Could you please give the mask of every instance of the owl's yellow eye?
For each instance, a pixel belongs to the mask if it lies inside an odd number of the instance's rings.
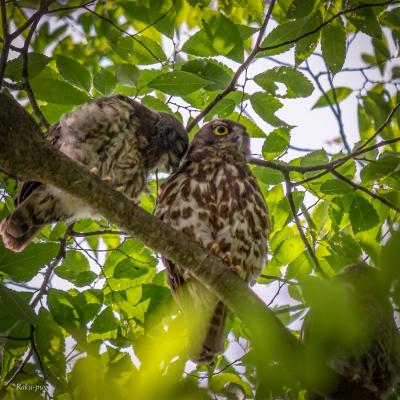
[[[223,125],[220,125],[216,127],[213,132],[214,132],[215,135],[219,136],[223,136],[228,134],[229,132],[229,130],[227,126]]]

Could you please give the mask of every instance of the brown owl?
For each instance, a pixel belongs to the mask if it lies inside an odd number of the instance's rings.
[[[181,123],[169,114],[150,110],[136,101],[121,95],[102,98],[81,106],[61,119],[59,123],[49,129],[47,139],[61,152],[83,165],[109,183],[117,190],[122,192],[134,201],[146,187],[146,180],[150,171],[158,166],[177,167],[188,146],[187,134]],[[50,185],[25,181],[15,201],[16,210],[0,224],[0,231],[5,246],[14,251],[22,251],[33,237],[44,225],[63,220],[70,221],[82,217],[96,217],[92,208],[78,199]]]
[[[393,309],[389,297],[389,289],[382,278],[379,270],[363,264],[355,264],[347,267],[333,279],[332,285],[338,298],[331,298],[332,308],[328,311],[312,304],[310,310],[306,316],[303,328],[303,336],[307,346],[317,352],[324,355],[327,364],[337,373],[343,377],[343,381],[338,390],[327,397],[311,396],[313,400],[324,400],[354,399],[354,395],[349,394],[355,389],[361,394],[363,399],[383,400],[388,398],[391,391],[400,378],[400,336],[395,323]],[[353,318],[349,319],[349,309]],[[348,332],[345,338],[342,332]]]
[[[228,120],[215,120],[205,125],[195,136],[178,170],[168,178],[162,187],[156,214],[162,220],[176,229],[182,231],[221,258],[247,282],[253,282],[260,273],[266,261],[268,228],[269,224],[266,205],[259,187],[247,164],[246,158],[250,153],[250,139],[243,125]],[[190,272],[166,259],[163,259],[174,296],[187,321],[189,337],[189,354],[191,359],[200,363],[211,363],[216,355],[223,351],[224,329],[227,312],[226,306],[192,276]]]

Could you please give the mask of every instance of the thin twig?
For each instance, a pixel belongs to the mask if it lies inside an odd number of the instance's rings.
[[[382,3],[370,4],[362,4],[355,7],[349,9],[343,10],[334,15],[330,18],[325,21],[320,25],[314,29],[301,35],[296,38],[284,41],[275,45],[261,47],[260,50],[262,51],[271,50],[298,42],[300,40],[316,33],[324,27],[329,24],[334,20],[345,14],[353,12],[364,8],[385,6],[391,4],[396,4],[400,3],[400,1],[391,0]]]
[[[383,204],[397,212],[400,213],[400,207],[397,206],[391,203],[383,197],[369,190],[363,186],[356,183],[339,173],[335,170],[332,170],[331,173],[339,179],[343,181],[352,186],[355,190],[359,190],[362,191],[367,194],[371,197],[379,201]]]
[[[3,82],[4,75],[7,63],[10,46],[11,40],[8,33],[8,24],[6,7],[5,0],[0,0],[0,5],[2,25],[3,35],[4,39],[3,46],[0,57],[0,89],[1,89]]]
[[[289,173],[285,171],[284,176],[286,184],[286,192],[290,208],[292,212],[294,219],[296,225],[299,232],[301,238],[306,247],[308,252],[312,259],[314,263],[316,271],[320,273],[323,277],[327,277],[326,273],[322,269],[318,259],[315,254],[315,253],[307,239],[302,228],[299,218],[297,214],[295,205],[292,192],[292,188],[290,180]]]
[[[14,381],[22,370],[23,370],[25,366],[33,355],[33,350],[31,346],[28,352],[23,360],[16,370],[14,372],[10,379],[6,382],[5,387],[6,388],[10,386]]]

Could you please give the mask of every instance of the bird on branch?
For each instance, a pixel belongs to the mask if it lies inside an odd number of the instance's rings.
[[[250,154],[250,139],[245,127],[238,123],[228,120],[215,120],[203,126],[195,136],[186,155],[177,171],[168,178],[162,187],[155,215],[175,229],[183,232],[219,257],[246,282],[252,283],[259,275],[266,261],[269,224],[267,208],[262,193],[247,163],[247,159]],[[163,262],[166,268],[169,282],[174,296],[187,322],[189,341],[189,355],[192,360],[199,363],[212,363],[216,355],[224,350],[224,329],[227,316],[227,306],[180,265],[176,265],[164,257]]]
[[[188,146],[188,139],[184,127],[176,118],[166,113],[152,111],[138,102],[122,95],[116,95],[101,98],[81,106],[66,115],[55,125],[49,128],[46,138],[57,149],[75,161],[85,166],[92,172],[137,203],[139,195],[146,189],[146,181],[151,170],[164,165],[168,169],[177,167]],[[22,251],[43,226],[60,221],[70,222],[83,217],[98,217],[90,205],[55,187],[44,183],[29,181],[24,182],[14,202],[16,207],[13,213],[0,223],[0,231],[5,247],[14,251]]]

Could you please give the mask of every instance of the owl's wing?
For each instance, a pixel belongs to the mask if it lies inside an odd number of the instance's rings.
[[[20,204],[26,199],[38,188],[42,185],[40,182],[34,181],[25,181],[27,182],[22,182],[19,193],[14,199],[14,206],[16,207]],[[57,124],[50,127],[47,132],[45,136],[46,140],[50,142],[58,150],[60,146],[60,126],[61,125]]]

